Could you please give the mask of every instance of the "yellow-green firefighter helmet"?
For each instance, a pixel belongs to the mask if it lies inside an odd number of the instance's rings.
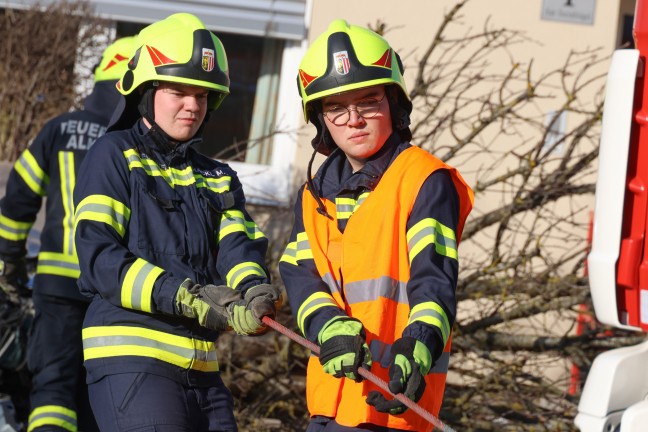
[[[334,20],[325,32],[318,37],[309,48],[300,65],[297,80],[304,110],[305,119],[309,121],[308,112],[310,102],[334,94],[382,84],[396,84],[402,92],[404,97],[409,101],[403,75],[403,68],[399,57],[384,38],[369,29],[349,24],[344,20]]]
[[[217,93],[218,97],[210,97],[210,109],[217,108],[229,91],[228,65],[225,50],[220,40],[206,28],[202,21],[193,15],[186,13],[177,13],[152,24],[140,31],[137,37],[136,50],[129,61],[127,70],[117,85],[119,92],[127,96],[142,84],[151,81],[166,81],[202,87]]]
[[[135,49],[135,37],[123,37],[115,41],[107,47],[104,51],[100,62],[95,69],[94,74],[94,82],[107,81],[116,81],[120,79],[127,69],[129,57]]]

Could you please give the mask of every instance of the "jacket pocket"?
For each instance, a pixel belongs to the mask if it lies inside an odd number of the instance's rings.
[[[185,255],[186,220],[181,206],[182,202],[173,189],[143,187],[140,183],[135,189],[135,201],[138,206],[137,218],[138,238],[138,247],[156,254],[175,255]]]

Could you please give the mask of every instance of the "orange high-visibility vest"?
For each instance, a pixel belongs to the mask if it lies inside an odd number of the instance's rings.
[[[456,234],[458,242],[467,216],[472,207],[473,193],[457,171],[422,149],[413,146],[402,152],[386,171],[376,188],[349,219],[344,234],[339,232],[337,221],[318,214],[316,201],[305,188],[303,195],[303,221],[315,262],[322,279],[327,283],[338,306],[350,316],[358,319],[363,323],[372,355],[376,358],[375,347],[382,350],[399,338],[408,322],[410,307],[407,300],[406,285],[410,277],[406,224],[418,194],[425,180],[437,169],[447,169],[457,190],[460,204],[460,215]],[[339,424],[350,427],[365,423],[406,430],[431,431],[432,426],[409,409],[404,415],[394,416],[379,412],[365,402],[368,392],[380,389],[368,380],[358,383],[345,378],[339,379],[325,373],[317,358],[310,357],[307,370],[307,404],[311,415],[321,415],[334,418]],[[418,403],[434,415],[438,415],[443,396],[447,370],[447,362],[440,369],[436,367],[426,376],[426,391]],[[370,371],[389,382],[388,367],[384,360],[382,366],[375,358]],[[323,199],[329,214],[336,215],[335,203]],[[448,357],[451,343],[449,338],[443,354]]]

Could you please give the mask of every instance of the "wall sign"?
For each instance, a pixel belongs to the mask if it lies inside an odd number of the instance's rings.
[[[592,25],[594,22],[595,6],[596,0],[543,0],[541,17],[543,20],[567,22],[586,25]]]

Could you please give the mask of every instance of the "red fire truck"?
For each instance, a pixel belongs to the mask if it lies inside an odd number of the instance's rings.
[[[633,33],[636,49],[617,50],[613,56],[607,79],[599,157],[599,170],[596,188],[596,202],[591,253],[588,257],[590,288],[597,318],[601,322],[615,327],[643,332],[648,331],[648,239],[646,232],[648,226],[648,82],[646,82],[648,49],[648,0],[637,0]],[[638,345],[611,350],[598,356],[593,363],[583,390],[575,423],[582,432],[631,432],[648,431],[648,341]]]

